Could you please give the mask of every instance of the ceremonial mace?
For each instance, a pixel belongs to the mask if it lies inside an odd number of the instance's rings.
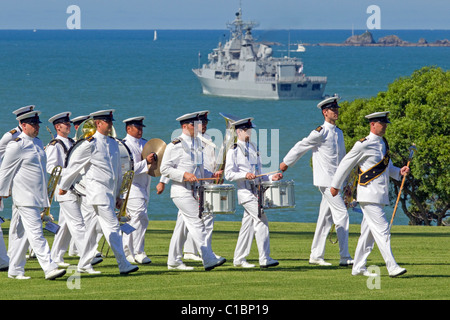
[[[405,181],[406,177],[406,173],[403,177],[399,192],[397,198],[397,199],[392,216],[389,228],[389,230],[391,229],[396,212],[400,198]],[[407,165],[408,169],[413,156],[415,151],[417,151],[417,149],[415,146],[415,144],[413,144],[409,149],[410,153],[409,154]]]

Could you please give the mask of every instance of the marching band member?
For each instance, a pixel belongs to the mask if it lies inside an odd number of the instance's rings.
[[[410,170],[408,166],[400,168],[393,165],[390,159],[388,143],[384,136],[389,121],[387,116],[390,111],[373,113],[366,116],[370,123],[370,134],[357,142],[341,162],[335,174],[331,184],[331,195],[336,196],[349,173],[355,166],[359,165],[359,177],[357,189],[357,199],[363,212],[363,219],[361,223],[361,234],[356,248],[354,264],[352,270],[352,275],[358,275],[375,276],[366,270],[366,265],[367,258],[376,242],[384,260],[390,276],[395,277],[405,273],[406,269],[402,268],[397,264],[391,251],[389,225],[385,217],[384,206],[389,204],[389,176],[400,181],[400,175],[407,175]]]
[[[216,163],[215,146],[210,136],[206,133],[209,120],[207,117],[208,112],[200,116],[202,123],[202,134],[198,136],[202,141],[203,150],[204,156],[204,168],[210,172],[214,172],[216,167]],[[184,256],[183,256],[185,260],[192,260],[201,261],[200,252],[198,248],[196,247],[191,235],[187,231],[186,240],[184,246]],[[206,239],[210,246],[212,242],[212,235],[214,223],[214,214],[209,214],[202,217],[203,218],[207,234]]]
[[[76,133],[77,130],[81,123],[86,120],[89,119],[90,116],[88,115],[82,115],[84,116],[79,116],[72,119],[72,123],[74,127]]]
[[[150,153],[146,159],[142,159],[142,152],[147,140],[142,138],[145,117],[134,117],[122,121],[125,123],[127,135],[122,141],[128,148],[132,154],[134,165],[134,176],[129,195],[126,210],[130,220],[128,223],[136,230],[129,234],[123,234],[123,239],[124,251],[129,262],[136,262],[142,264],[147,264],[151,263],[151,259],[146,256],[145,249],[145,235],[149,222],[147,209],[151,182],[151,177],[148,173],[148,165],[155,161],[154,153]],[[162,192],[166,185],[160,181],[157,188]],[[164,180],[164,176],[160,179]]]
[[[60,194],[65,194],[70,188],[81,171],[85,170],[86,185],[88,189],[86,196],[87,204],[92,205],[106,239],[113,251],[121,274],[126,274],[137,271],[139,267],[130,265],[124,254],[119,222],[115,213],[114,207],[120,207],[120,197],[119,193],[122,179],[119,145],[117,141],[109,135],[112,129],[113,114],[114,110],[102,110],[90,114],[95,122],[96,126],[96,131],[94,135],[82,142],[79,148],[82,148],[77,159],[73,158],[68,165],[60,182]],[[92,272],[91,260],[96,254],[97,245],[95,223],[88,226],[85,238],[84,253],[80,258],[78,269],[82,272]]]
[[[63,276],[66,271],[58,269],[58,266],[51,258],[49,245],[43,234],[41,216],[41,211],[50,205],[47,190],[47,180],[45,168],[46,164],[46,157],[41,139],[37,138],[39,131],[39,117],[40,111],[34,110],[17,117],[22,128],[22,133],[13,141],[7,145],[0,169],[0,197],[8,197],[12,193],[13,209],[13,216],[16,216],[10,225],[11,233],[9,240],[9,252],[10,261],[8,273],[8,277],[18,279],[30,279],[24,275],[24,268],[26,261],[26,251],[29,244],[35,253],[39,263],[45,274],[45,279],[51,280]]]
[[[7,144],[17,138],[21,133],[22,129],[19,123],[17,127],[5,133],[0,140],[0,166],[2,161],[2,160]],[[7,254],[6,246],[4,241],[2,229],[0,227],[0,271],[7,271],[9,263],[9,258]],[[35,107],[31,105],[24,107],[20,108],[12,112],[17,117],[25,113],[32,111]],[[0,200],[0,211],[4,210],[3,209],[3,204]]]
[[[340,162],[346,153],[343,133],[336,125],[339,113],[339,107],[338,103],[339,97],[336,95],[320,102],[317,106],[321,111],[324,117],[324,123],[295,145],[284,158],[280,166],[281,171],[286,171],[288,167],[292,166],[303,156],[310,150],[312,150],[312,156],[314,185],[318,188],[322,195],[322,200],[320,206],[315,232],[311,248],[309,263],[317,265],[327,266],[332,265],[324,260],[326,241],[333,223],[335,224],[339,246],[340,260],[340,265],[345,266],[352,265],[353,261],[348,250],[349,224],[349,217],[347,209],[342,196],[332,197],[330,193],[330,185],[334,174]]]
[[[253,118],[245,118],[234,122],[234,124],[238,138],[237,144],[227,152],[225,168],[225,178],[230,181],[237,181],[237,187],[238,203],[244,207],[244,213],[238,239],[234,254],[234,266],[239,266],[245,268],[251,268],[256,266],[247,262],[246,259],[250,252],[253,239],[255,236],[259,254],[259,263],[261,268],[277,266],[280,263],[270,257],[270,241],[268,219],[264,213],[260,214],[258,199],[256,193],[257,184],[258,180],[269,180],[276,181],[282,179],[282,173],[277,173],[269,177],[267,176],[257,177],[261,172],[261,160],[256,146],[250,142],[251,135],[251,131],[254,127],[252,122]]]
[[[197,194],[196,186],[200,178],[205,178],[217,175],[207,171],[204,167],[203,149],[201,141],[197,136],[201,131],[201,116],[209,111],[204,111],[185,114],[175,120],[180,122],[182,130],[182,134],[166,146],[160,169],[161,174],[169,178],[172,182],[170,195],[174,203],[179,210],[175,228],[170,243],[168,257],[168,269],[189,270],[193,270],[193,267],[187,267],[182,261],[182,247],[186,238],[185,229],[191,234],[195,244],[200,250],[203,263],[205,270],[210,270],[223,264],[226,260],[215,256],[206,238],[207,234],[204,222],[199,216],[199,204],[196,198]]]
[[[64,262],[64,256],[71,241],[79,248],[82,248],[86,229],[80,207],[80,199],[71,189],[66,194],[62,195],[55,194],[55,199],[60,203],[60,209],[58,223],[60,227],[59,231],[55,235],[51,250],[52,259],[61,267],[66,267],[70,265]],[[65,160],[69,149],[74,145],[74,140],[69,137],[71,127],[70,112],[62,112],[50,118],[48,122],[52,123],[57,133],[56,138],[51,141],[45,149],[47,156],[47,171],[50,175],[54,167],[58,166],[62,166],[62,175],[64,175]],[[96,259],[94,264],[101,262],[102,259]]]

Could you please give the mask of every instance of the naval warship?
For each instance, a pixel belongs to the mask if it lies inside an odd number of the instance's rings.
[[[295,57],[274,57],[272,48],[270,43],[256,42],[252,35],[252,29],[257,26],[257,22],[243,22],[242,17],[242,12],[240,8],[233,22],[226,24],[230,31],[230,38],[223,46],[221,42],[208,56],[208,63],[196,69],[192,70],[200,81],[203,93],[210,95],[244,98],[281,100],[318,100],[322,98],[327,81],[327,77],[319,76],[306,76],[303,72],[303,64],[301,60]]]

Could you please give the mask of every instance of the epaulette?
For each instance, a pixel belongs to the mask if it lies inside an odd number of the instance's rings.
[[[88,142],[91,142],[95,139],[94,136],[92,136],[86,139]]]
[[[323,128],[324,127],[320,126],[315,129],[317,132],[320,132]]]
[[[18,137],[13,140],[17,142],[21,140],[21,138],[19,137]]]
[[[360,139],[359,142],[363,142],[367,140],[366,136],[365,138]]]
[[[177,139],[172,140],[172,143],[175,145],[181,142],[181,139],[179,138],[175,138]]]
[[[14,135],[17,131],[17,129],[13,129],[8,132],[12,135]]]
[[[236,143],[232,145],[234,146],[231,147],[231,149],[236,149],[238,145]]]
[[[49,145],[54,145],[52,146],[56,145],[57,142],[58,144],[58,140],[56,139],[52,139],[54,140],[50,141]]]
[[[146,142],[149,140],[142,138],[141,139]]]

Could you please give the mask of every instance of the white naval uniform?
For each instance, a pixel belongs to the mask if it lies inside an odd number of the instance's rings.
[[[120,158],[120,153],[118,143],[114,138],[104,135],[97,131],[92,137],[82,142],[77,153],[79,157],[71,159],[60,182],[60,189],[65,190],[69,190],[79,174],[84,168],[86,183],[86,203],[92,206],[97,217],[104,235],[114,254],[121,272],[128,269],[132,266],[126,259],[123,249],[122,239],[119,222],[115,214],[115,206],[116,198],[119,194],[122,178]],[[78,268],[91,268],[90,262],[96,253],[97,245],[97,237],[96,224],[92,223],[86,224],[87,227],[85,239],[86,243],[84,247],[86,251],[80,258]]]
[[[243,206],[244,210],[241,226],[234,254],[234,265],[239,265],[246,261],[246,257],[250,254],[251,246],[255,237],[259,255],[259,262],[260,266],[264,266],[270,263],[270,241],[268,219],[265,213],[258,217],[258,200],[255,193],[256,189],[252,191],[252,181],[246,179],[246,174],[250,172],[256,175],[261,174],[261,161],[255,146],[251,143],[248,144],[242,141],[238,140],[236,146],[227,152],[225,168],[225,177],[226,179],[237,183],[237,189],[238,203]],[[255,182],[271,180],[271,176],[264,176],[256,178]]]
[[[148,205],[151,182],[151,177],[148,173],[148,165],[146,159],[142,159],[142,152],[147,140],[134,138],[134,137],[128,134],[122,141],[129,149],[133,158],[134,166],[134,176],[128,199],[127,208],[127,213],[132,219],[127,223],[136,229],[128,235],[124,233],[123,236],[123,243],[126,256],[131,256],[134,258],[138,258],[138,262],[146,257],[145,248],[145,234],[149,223],[148,212]],[[164,181],[164,177],[162,177],[160,181]]]
[[[8,143],[16,138],[21,134],[22,130],[20,126],[17,127],[5,133],[0,140],[0,166]],[[0,268],[6,268],[9,264],[9,258],[7,254],[6,246],[4,240],[2,231],[0,227]],[[2,200],[0,204],[0,211],[2,211],[4,204],[4,200]]]
[[[357,199],[363,212],[363,219],[361,223],[361,235],[358,241],[354,259],[352,274],[359,274],[365,270],[367,258],[376,243],[385,261],[389,273],[398,267],[391,250],[390,240],[389,225],[385,217],[384,206],[389,204],[389,193],[388,189],[389,181],[389,176],[400,181],[400,168],[395,167],[390,160],[388,166],[381,175],[370,182],[366,185],[357,185]],[[334,176],[331,186],[339,190],[354,166],[359,165],[363,172],[369,169],[381,161],[385,155],[386,151],[386,146],[382,137],[371,133],[366,138],[356,142],[352,149],[344,158],[341,162]]]
[[[170,243],[168,257],[168,266],[177,266],[182,264],[182,250],[186,237],[186,230],[190,233],[195,244],[200,251],[204,266],[210,265],[217,260],[206,238],[207,234],[204,222],[199,216],[199,206],[198,201],[194,198],[192,188],[194,187],[192,183],[188,182],[184,182],[184,172],[193,173],[198,178],[204,178],[211,177],[212,173],[206,170],[203,165],[202,142],[197,138],[193,138],[183,133],[179,138],[180,142],[176,143],[172,142],[167,145],[164,154],[160,168],[161,174],[172,180],[170,195],[174,203],[179,210],[175,227]]]
[[[202,142],[204,158],[204,167],[207,171],[211,172],[215,172],[216,164],[215,147],[212,145],[213,143],[211,138],[208,134],[204,133],[202,136]],[[212,248],[212,237],[214,222],[214,214],[209,214],[207,215],[203,215],[202,218],[204,222],[207,234],[206,240]],[[184,246],[184,253],[192,253],[198,255],[200,253],[193,240],[190,234],[188,232]],[[207,180],[205,184],[208,184]]]
[[[40,212],[50,205],[47,192],[46,157],[42,142],[39,138],[32,138],[22,132],[18,138],[7,145],[0,169],[0,196],[4,197],[12,194],[13,208],[10,228],[9,247],[8,253],[10,261],[8,274],[13,277],[24,275],[24,268],[26,261],[26,253],[29,244],[35,253],[41,267],[46,274],[58,268],[57,264],[51,260],[49,245],[43,234]]]
[[[81,199],[71,190],[67,190],[65,195],[58,195],[58,187],[55,191],[55,200],[59,202],[60,208],[58,223],[60,228],[54,239],[51,250],[52,259],[59,264],[64,262],[64,255],[67,250],[72,239],[78,248],[82,248],[86,231],[83,217],[80,208],[80,203]],[[54,167],[60,166],[63,168],[60,176],[64,176],[65,166],[65,161],[67,153],[74,143],[73,139],[69,139],[58,135],[55,139],[57,139],[61,142],[55,140],[48,145],[45,150],[47,155],[47,173],[51,174]],[[63,143],[64,147],[60,144]]]
[[[313,184],[318,188],[322,195],[322,200],[320,206],[315,232],[311,248],[310,259],[324,259],[326,242],[328,235],[333,223],[336,225],[336,232],[339,242],[340,256],[341,260],[346,260],[351,259],[348,248],[349,224],[349,219],[348,212],[342,197],[340,194],[335,197],[331,195],[330,190],[331,182],[340,162],[346,153],[343,133],[337,126],[325,121],[323,125],[314,130],[306,137],[297,143],[288,153],[282,161],[289,167],[293,165],[308,151],[312,149],[313,179]]]

